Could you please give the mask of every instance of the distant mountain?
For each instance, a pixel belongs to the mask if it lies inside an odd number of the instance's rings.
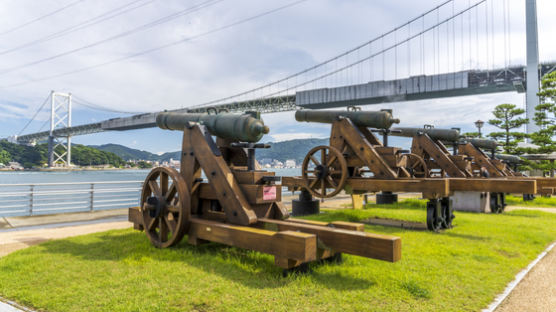
[[[271,142],[266,144],[271,145],[271,148],[257,150],[257,159],[260,160],[267,158],[274,159],[284,162],[289,159],[294,159],[297,164],[301,164],[308,151],[312,148],[319,145],[329,145],[329,138],[325,139],[300,139],[278,142]]]
[[[159,160],[160,156],[149,152],[135,149],[127,147],[122,145],[116,144],[105,144],[103,145],[91,145],[91,147],[104,151],[113,153],[117,155],[126,161],[133,160],[149,160],[154,161]]]
[[[267,159],[275,159],[283,162],[289,159],[294,159],[299,164],[302,162],[305,156],[310,149],[318,145],[328,145],[328,139],[298,139],[279,142],[270,142],[271,148],[265,149],[258,149],[256,153],[258,160]],[[126,161],[133,160],[170,161],[171,158],[175,160],[180,159],[180,155],[181,151],[172,152],[168,152],[161,155],[157,155],[146,151],[139,150],[116,144],[105,144],[103,145],[92,145],[91,147],[116,154]]]

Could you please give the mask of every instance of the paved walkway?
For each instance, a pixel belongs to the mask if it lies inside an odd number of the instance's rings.
[[[556,249],[552,249],[525,277],[495,311],[498,312],[512,312],[516,311],[525,312],[552,312],[556,311]]]

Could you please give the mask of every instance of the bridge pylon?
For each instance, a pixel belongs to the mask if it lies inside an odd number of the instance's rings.
[[[63,136],[56,136],[53,131],[58,128],[71,127],[72,117],[72,97],[71,93],[66,93],[51,91],[51,97],[50,95],[51,105],[50,132],[48,139],[48,166],[53,167],[60,162],[65,167],[71,166],[71,135]]]
[[[526,132],[530,134],[539,130],[533,119],[535,116],[535,109],[539,104],[539,99],[538,95],[539,89],[539,77],[540,73],[539,64],[538,38],[537,9],[536,0],[526,0],[526,36],[527,66],[526,99],[526,117],[530,120],[526,126]]]

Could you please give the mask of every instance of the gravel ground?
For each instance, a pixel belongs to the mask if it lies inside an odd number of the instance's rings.
[[[495,311],[498,312],[512,312],[516,311],[525,312],[552,312],[556,311],[556,252],[553,248],[525,277]]]

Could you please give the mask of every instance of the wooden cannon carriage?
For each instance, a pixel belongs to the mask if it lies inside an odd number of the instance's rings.
[[[332,125],[329,146],[318,146],[309,151],[302,164],[302,177],[283,177],[282,185],[288,186],[290,190],[306,190],[318,198],[325,198],[333,196],[343,190],[351,194],[386,191],[393,192],[419,192],[429,200],[427,204],[427,229],[434,231],[451,227],[453,217],[452,206],[449,198],[455,191],[466,191],[508,193],[537,193],[537,185],[535,180],[517,179],[496,180],[469,176],[465,174],[445,176],[434,178],[430,177],[429,165],[422,156],[396,147],[384,146],[369,128],[386,130],[399,121],[387,111],[372,112],[368,111],[352,111],[319,111],[303,110],[296,112],[296,120],[301,121],[328,123]],[[445,150],[440,154],[434,154],[435,159],[447,158],[452,163]]]
[[[524,194],[524,198],[528,195],[531,197],[532,195],[549,196],[556,194],[556,179],[548,177],[539,177],[525,176],[516,170],[517,165],[522,161],[518,156],[510,155],[496,154],[495,148],[496,142],[491,140],[481,139],[470,139],[458,144],[458,149],[459,153],[469,155],[472,159],[472,165],[474,168],[481,167],[485,168],[490,178],[523,179],[534,179],[537,183],[537,193],[532,194]],[[490,154],[485,152],[482,150],[489,150]]]
[[[129,219],[137,230],[143,230],[154,246],[163,248],[175,245],[187,234],[189,244],[197,245],[207,242],[214,242],[262,252],[274,255],[276,265],[284,269],[304,268],[308,262],[324,259],[336,259],[343,253],[394,262],[401,258],[401,240],[397,237],[367,233],[363,229],[363,224],[346,222],[320,222],[289,218],[288,212],[281,202],[281,186],[275,183],[280,179],[272,172],[260,170],[255,158],[255,149],[268,147],[257,142],[269,130],[255,112],[241,115],[224,113],[213,115],[203,114],[161,113],[156,117],[159,128],[183,131],[183,140],[180,171],[165,167],[154,168],[148,175],[143,186],[139,208],[129,208]]]
[[[509,166],[510,162],[514,164],[519,161],[519,157],[511,155],[499,155],[496,159],[496,150],[498,143],[493,140],[479,138],[461,139],[457,129],[440,129],[426,126],[422,128],[395,128],[391,130],[392,135],[412,138],[411,152],[424,159],[429,171],[429,177],[478,177],[501,180],[535,180],[537,184],[537,190],[534,194],[515,192],[521,194],[526,198],[535,195],[548,196],[553,194],[556,189],[556,179],[540,177],[527,177],[516,171]],[[506,205],[504,192],[491,192],[490,205],[492,212],[499,213],[503,211]],[[454,147],[451,154],[446,145]],[[490,151],[490,156],[486,152],[482,150]]]

